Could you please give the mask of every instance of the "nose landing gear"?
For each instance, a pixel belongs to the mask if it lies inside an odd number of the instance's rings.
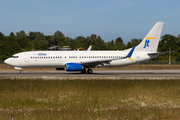
[[[25,72],[22,70],[20,70],[20,74],[23,74]]]
[[[21,75],[23,73],[25,72],[21,69],[23,68],[18,67],[14,67],[14,69],[20,70]]]

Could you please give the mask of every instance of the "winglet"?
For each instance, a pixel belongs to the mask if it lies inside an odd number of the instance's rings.
[[[88,49],[87,50],[87,51],[91,51],[92,45],[90,45]]]
[[[136,46],[134,46],[131,50],[126,57],[126,58],[130,58],[132,55]]]

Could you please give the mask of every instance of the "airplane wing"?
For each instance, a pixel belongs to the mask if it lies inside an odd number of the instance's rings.
[[[84,61],[80,62],[83,66],[88,66],[95,67],[100,65],[103,66],[104,62],[106,64],[110,64],[111,61],[116,60],[124,59],[128,58],[134,62],[131,58],[132,55],[134,51],[135,47],[135,45],[131,50],[126,57],[111,59],[98,60],[90,61],[86,61],[82,62]]]
[[[79,62],[84,66],[88,66],[95,67],[99,65],[103,65],[104,63],[107,64],[111,64],[109,63],[113,60],[119,60],[117,59],[108,59],[104,60],[99,60],[91,61]]]

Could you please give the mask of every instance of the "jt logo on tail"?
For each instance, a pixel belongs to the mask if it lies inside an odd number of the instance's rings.
[[[146,38],[145,44],[143,48],[149,47],[150,40],[147,40]]]

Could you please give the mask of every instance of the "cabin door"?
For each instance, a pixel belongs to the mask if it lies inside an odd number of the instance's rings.
[[[25,62],[29,62],[29,54],[27,52],[25,55],[25,60],[24,58]]]

